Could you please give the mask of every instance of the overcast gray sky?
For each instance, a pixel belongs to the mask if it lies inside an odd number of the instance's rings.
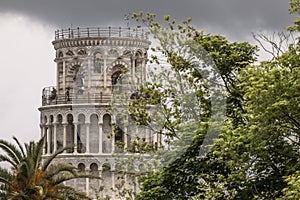
[[[288,11],[289,5],[287,0],[147,0],[110,0],[106,1],[94,0],[0,0],[0,56],[1,60],[0,71],[1,76],[0,81],[0,108],[1,112],[0,119],[0,138],[10,139],[15,134],[22,142],[39,138],[39,113],[37,109],[41,104],[40,96],[42,88],[46,86],[55,85],[55,73],[54,52],[51,42],[54,37],[54,30],[64,28],[72,27],[103,26],[124,26],[124,14],[141,11],[157,13],[159,17],[168,14],[180,21],[189,17],[193,17],[193,24],[207,32],[224,35],[232,40],[253,42],[250,33],[263,31],[270,32],[283,30],[286,26],[291,25],[296,16],[291,16]]]

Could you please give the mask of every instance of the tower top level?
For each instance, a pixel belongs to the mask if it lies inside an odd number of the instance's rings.
[[[125,28],[119,27],[93,27],[83,28],[77,27],[79,28],[72,28],[56,30],[55,33],[55,39],[53,43],[55,50],[62,48],[74,47],[85,46],[119,46],[117,47],[126,46],[145,48],[149,48],[150,43],[147,32],[143,29],[137,28],[134,29],[129,27]]]
[[[55,40],[72,39],[76,38],[105,37],[122,38],[143,39],[148,40],[148,36],[147,32],[142,29],[138,28],[134,28],[134,29],[129,27],[123,28],[125,27],[112,27],[108,26],[110,27],[95,27],[79,28],[81,27],[56,30],[55,33]]]
[[[139,84],[145,81],[146,75],[145,65],[147,61],[147,51],[151,43],[148,39],[147,31],[139,28],[135,29],[128,27],[124,28],[120,27],[97,27],[60,29],[55,31],[55,39],[52,43],[56,52],[55,60],[56,64],[56,86],[47,87],[43,89],[42,106],[81,103],[87,102],[100,103],[111,102],[112,92],[121,76],[121,71],[128,70],[128,82],[134,82]]]

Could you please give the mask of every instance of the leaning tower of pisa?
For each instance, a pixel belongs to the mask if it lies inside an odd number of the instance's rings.
[[[115,28],[111,27],[103,28],[92,28],[80,28],[60,30],[56,30],[53,45],[56,52],[55,60],[56,76],[56,85],[47,87],[42,90],[42,105],[39,109],[41,116],[40,122],[41,130],[41,136],[45,136],[46,140],[44,151],[44,157],[48,156],[56,150],[74,143],[74,148],[63,153],[59,158],[59,162],[66,162],[78,167],[78,171],[83,171],[101,176],[101,180],[90,179],[86,178],[67,183],[92,196],[98,191],[101,197],[108,195],[117,200],[115,191],[118,183],[115,158],[118,153],[123,152],[122,156],[126,158],[126,147],[134,140],[127,132],[125,127],[114,129],[115,123],[118,127],[118,117],[110,111],[115,91],[122,91],[122,85],[130,85],[132,91],[136,90],[136,85],[144,82],[146,78],[146,71],[147,53],[150,43],[145,32],[141,30],[133,30],[129,28]],[[153,144],[159,141],[149,132],[145,131],[145,140]],[[116,147],[116,142],[122,142],[124,147]],[[132,190],[137,191],[133,183]]]

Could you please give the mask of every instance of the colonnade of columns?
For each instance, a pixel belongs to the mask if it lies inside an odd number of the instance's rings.
[[[46,139],[44,151],[44,154],[50,154],[54,152],[58,149],[62,147],[66,147],[68,145],[74,145],[74,147],[66,152],[75,154],[80,153],[85,153],[87,154],[92,153],[99,154],[106,153],[110,153],[114,152],[114,147],[115,139],[112,127],[111,126],[111,121],[105,121],[110,128],[109,133],[111,135],[103,134],[103,122],[98,122],[98,119],[91,121],[93,122],[88,121],[84,122],[80,121],[75,122],[74,123],[72,119],[67,122],[55,121],[57,122],[48,122],[41,124],[41,135]]]
[[[41,124],[41,135],[46,139],[44,151],[44,155],[50,154],[63,147],[70,145],[74,145],[75,146],[64,153],[81,154],[110,154],[115,152],[116,149],[119,152],[123,150],[115,146],[116,141],[123,142],[125,150],[136,138],[143,138],[146,143],[157,145],[160,145],[161,141],[161,137],[153,134],[149,129],[141,129],[131,125],[127,126],[122,125],[122,129],[118,133],[114,133],[111,116],[107,114],[103,115],[103,120],[98,120],[98,118],[94,113],[91,117],[89,121],[85,121],[85,117],[81,120],[79,119],[75,122],[73,122],[73,117],[69,114],[66,121],[62,122],[62,118],[51,121]]]

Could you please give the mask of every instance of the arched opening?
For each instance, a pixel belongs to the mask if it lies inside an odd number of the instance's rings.
[[[44,128],[44,132],[45,144],[44,148],[45,150],[44,151],[46,155],[48,152],[48,147],[47,149],[48,145],[48,127],[46,126],[48,121],[47,120],[47,116],[44,116],[43,120]]]
[[[60,51],[59,50],[58,57],[58,58],[62,58],[63,57],[63,53]]]
[[[97,164],[96,163],[92,163],[90,166],[90,173],[95,176],[99,176],[99,169]],[[89,187],[91,188],[95,188],[95,189],[100,187],[100,183],[98,179],[89,179]],[[90,190],[90,195],[94,195],[95,194],[95,190]]]
[[[90,141],[90,152],[93,153],[98,153],[99,151],[99,133],[98,116],[96,114],[92,114],[90,118],[90,133],[89,137]]]
[[[49,133],[49,137],[50,149],[50,153],[53,153],[54,149],[54,133],[53,122],[54,118],[53,120],[53,115],[50,115],[50,120]]]
[[[108,163],[104,163],[102,166],[102,175],[101,175],[103,182],[102,180],[102,184],[104,187],[103,193],[105,194],[109,194],[110,193],[110,189],[112,185],[112,180],[111,176],[112,178],[111,165]]]
[[[66,135],[66,144],[69,145],[74,144],[74,129],[73,116],[72,114],[68,114],[67,116],[67,120]],[[67,150],[67,153],[72,153],[74,152],[74,148],[72,148]]]
[[[75,88],[74,86],[75,90],[75,94],[78,95],[82,95],[84,91],[84,83],[85,85],[84,75],[79,72],[77,72],[74,78]]]
[[[81,172],[85,172],[85,164],[81,163],[79,163],[78,166],[78,171]]]
[[[83,114],[79,114],[78,119],[77,136],[77,152],[80,153],[85,153],[86,151],[86,132],[85,115]]]
[[[124,66],[120,64],[116,65],[115,65],[112,70],[113,72],[111,76],[111,79],[112,91],[121,92],[122,92],[122,71],[124,68]]]
[[[96,163],[92,163],[90,166],[90,170],[92,175],[97,176],[99,175],[98,166]]]
[[[115,151],[118,153],[122,152],[124,148],[124,128],[125,128],[124,124],[124,120],[125,120],[123,116],[119,115],[117,115],[116,118],[116,130],[114,130],[115,144]]]
[[[117,71],[113,73],[111,77],[112,83],[112,90],[115,91],[119,92],[123,91],[121,89],[122,79],[120,78],[121,76],[121,71]]]
[[[79,191],[85,192],[86,186],[85,188],[86,184],[85,178],[80,178],[76,180],[76,186],[75,184],[76,189],[81,190]],[[84,173],[85,171],[85,164],[83,163],[79,163],[78,166],[78,172],[80,173]]]
[[[141,71],[142,63],[142,55],[143,55],[141,50],[138,50],[135,55],[135,61],[134,59],[135,65],[134,63],[135,69],[135,75],[137,84],[140,84],[142,76],[142,69]]]
[[[97,73],[102,73],[104,70],[104,60],[102,54],[100,52],[96,52],[94,55],[94,72]]]
[[[57,149],[59,149],[63,147],[63,128],[62,121],[63,119],[61,114],[57,115],[57,123],[56,127],[57,139]]]
[[[102,152],[105,153],[111,153],[112,145],[111,139],[112,133],[111,116],[109,114],[105,114],[103,117],[103,124],[102,129],[103,135],[102,148]]]

